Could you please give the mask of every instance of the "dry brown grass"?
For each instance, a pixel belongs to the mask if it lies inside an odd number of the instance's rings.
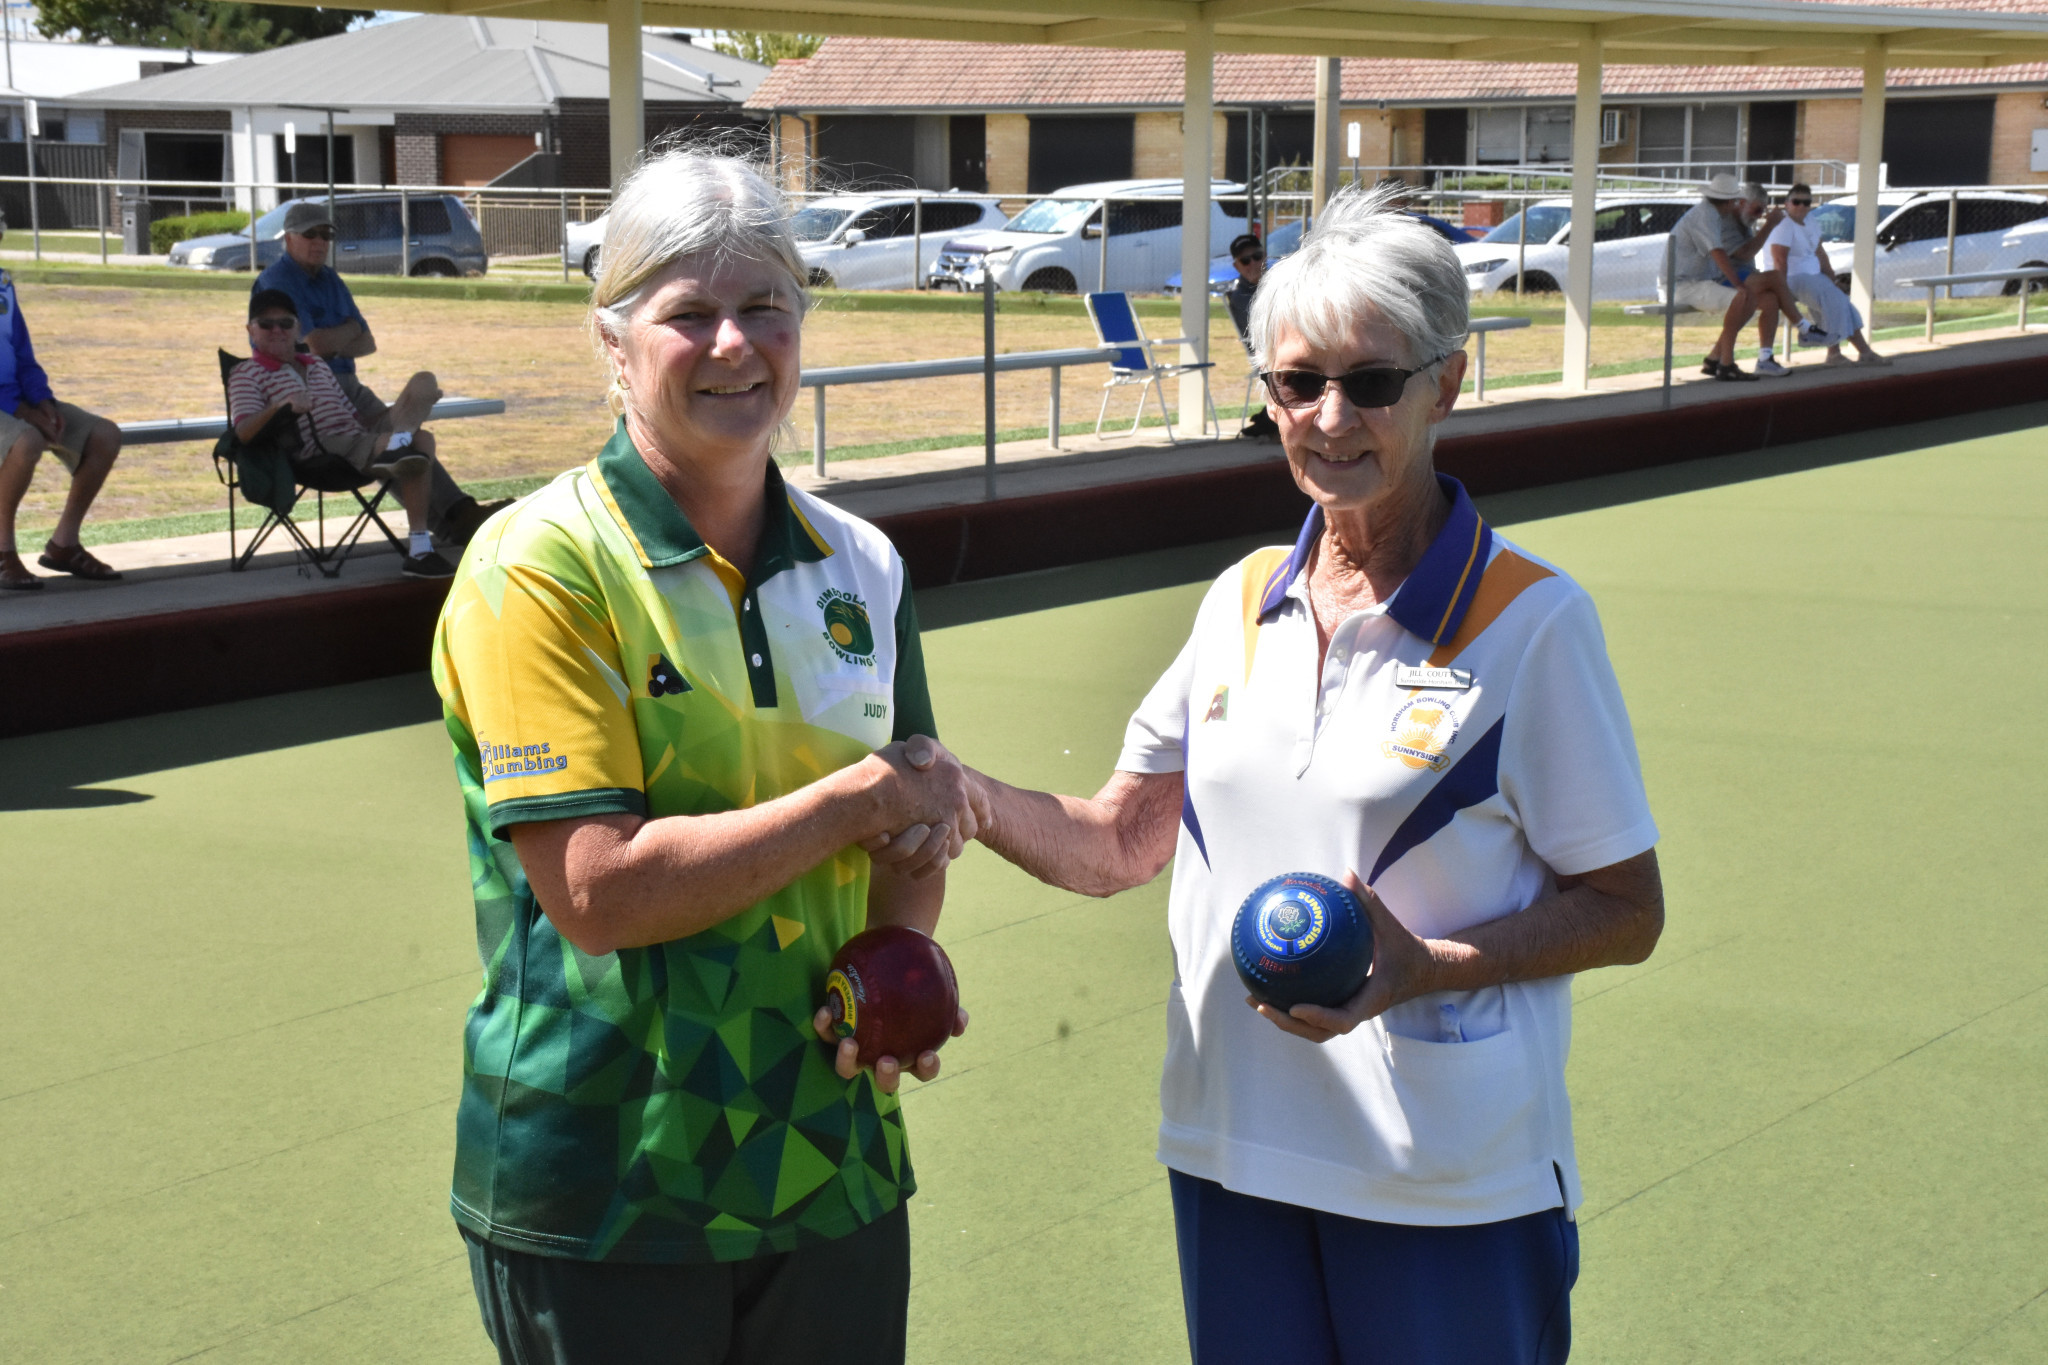
[[[604,378],[584,334],[580,304],[376,298],[364,304],[381,346],[360,368],[373,389],[392,394],[414,369],[432,369],[450,394],[504,398],[504,416],[445,423],[438,430],[445,460],[458,479],[471,482],[551,474],[591,457],[611,428],[600,398]],[[23,284],[20,290],[41,359],[59,396],[120,421],[217,414],[222,409],[215,348],[245,349],[240,295],[109,287]],[[981,379],[964,378],[834,389],[829,396],[827,431],[833,449],[938,437],[978,442],[982,421]],[[806,325],[806,364],[837,365],[976,354],[982,345],[977,313],[859,310],[836,307],[829,295]],[[131,446],[94,509],[94,519],[112,521],[215,509],[222,500],[204,444]],[[1529,328],[1489,339],[1490,377],[1556,370],[1561,360],[1561,324],[1547,311]],[[1092,345],[1085,318],[1009,310],[999,319],[998,345],[1007,352]],[[998,427],[1044,429],[1049,375],[1031,372],[998,377]],[[1661,327],[1636,325],[1595,328],[1595,364],[1647,360],[1661,352]],[[1216,402],[1228,412],[1243,393],[1247,362],[1224,322],[1212,323]],[[1093,366],[1063,372],[1063,418],[1093,420],[1104,372]],[[23,504],[22,526],[48,525],[62,502],[64,480],[46,464]],[[1681,326],[1676,353],[1688,368],[1713,340],[1714,327]],[[806,392],[793,412],[797,451],[810,449],[811,399]],[[1111,407],[1128,423],[1134,399],[1127,391]],[[1155,335],[1165,334],[1169,319],[1146,320]]]

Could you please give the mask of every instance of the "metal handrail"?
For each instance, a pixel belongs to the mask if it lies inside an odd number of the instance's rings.
[[[1900,287],[1925,288],[1927,292],[1925,339],[1931,343],[1935,335],[1935,292],[1945,286],[1997,282],[2020,281],[2023,287],[2018,292],[2018,327],[2024,333],[2028,326],[2028,303],[2031,290],[2023,286],[2036,280],[2048,281],[2048,267],[2020,267],[2008,270],[1966,272],[1899,280]]]
[[[206,440],[216,440],[229,429],[229,418],[221,417],[152,420],[120,424],[123,446]],[[455,397],[442,399],[433,406],[427,420],[447,420],[477,416],[501,414],[507,410],[505,400]]]

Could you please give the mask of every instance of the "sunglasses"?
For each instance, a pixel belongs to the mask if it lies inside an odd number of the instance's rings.
[[[336,234],[332,227],[315,227],[298,234],[308,238],[326,241],[334,241]]]
[[[251,320],[251,325],[265,331],[288,331],[297,327],[297,319],[293,317],[265,317]]]
[[[1240,265],[1264,262],[1266,258],[1264,252],[1250,252],[1235,257],[1235,262]]]
[[[1279,370],[1262,372],[1260,376],[1274,402],[1284,408],[1295,410],[1314,408],[1320,404],[1329,385],[1335,383],[1350,403],[1358,408],[1387,408],[1400,401],[1409,380],[1447,358],[1447,353],[1410,370],[1387,367],[1362,368],[1339,376],[1329,376],[1311,370]]]
[[[1790,198],[1785,201],[1788,206],[1811,206],[1814,201],[1810,198]]]

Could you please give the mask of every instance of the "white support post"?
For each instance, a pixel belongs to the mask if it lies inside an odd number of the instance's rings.
[[[1312,166],[1310,215],[1319,216],[1333,191],[1340,151],[1339,106],[1341,98],[1341,58],[1323,58],[1316,61],[1314,120],[1314,142]]]
[[[1209,317],[1208,269],[1211,252],[1211,166],[1213,133],[1214,25],[1197,22],[1188,26],[1185,59],[1182,158],[1183,197],[1181,247],[1181,364],[1200,364],[1208,359]],[[1199,428],[1205,420],[1209,372],[1200,369],[1180,376],[1179,409],[1184,429],[1188,413],[1194,413]]]
[[[1602,69],[1601,44],[1596,40],[1587,40],[1580,47],[1573,131],[1572,206],[1567,266],[1565,327],[1562,376],[1565,389],[1585,392],[1590,386],[1594,248],[1594,221],[1597,191]]]
[[[642,18],[643,0],[605,0],[608,37],[610,155],[612,184],[615,189],[630,172],[644,139]]]
[[[1887,41],[1879,36],[1870,41],[1865,54],[1859,126],[1857,185],[1852,264],[1852,301],[1870,328],[1875,326],[1876,227],[1879,216],[1879,196],[1885,107],[1885,84],[1887,60]]]

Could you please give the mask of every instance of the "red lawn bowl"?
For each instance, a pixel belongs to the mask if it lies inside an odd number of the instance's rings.
[[[907,1070],[924,1051],[938,1049],[951,1037],[959,1006],[957,980],[945,951],[929,936],[907,927],[883,926],[864,931],[845,943],[833,960],[826,984],[826,1004],[835,1034],[857,1040],[859,1064],[871,1067],[880,1057],[894,1056]]]

